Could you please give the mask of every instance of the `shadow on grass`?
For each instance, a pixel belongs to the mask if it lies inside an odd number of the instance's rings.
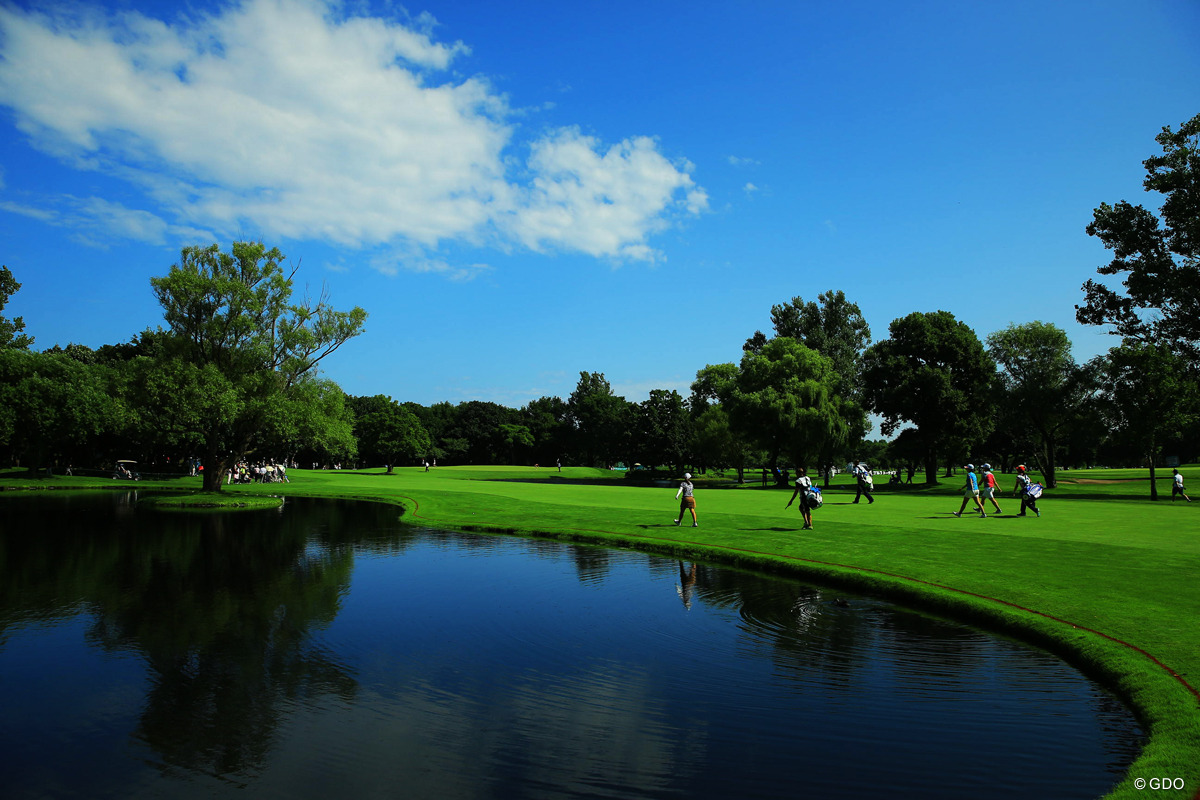
[[[757,531],[766,531],[786,533],[796,533],[801,532],[801,527],[782,527],[776,526],[774,527],[764,527],[742,528],[736,529],[742,531],[754,532]]]

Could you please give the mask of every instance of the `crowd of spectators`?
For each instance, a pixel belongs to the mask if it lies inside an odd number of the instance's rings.
[[[287,476],[285,465],[272,463],[247,464],[246,462],[240,462],[231,469],[227,477],[227,483],[261,483],[290,482]]]

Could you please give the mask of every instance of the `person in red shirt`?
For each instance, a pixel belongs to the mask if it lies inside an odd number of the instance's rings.
[[[985,499],[990,500],[998,515],[1003,513],[995,498],[995,494],[997,490],[998,486],[990,465],[985,463],[982,466],[983,473],[981,483],[981,501]]]

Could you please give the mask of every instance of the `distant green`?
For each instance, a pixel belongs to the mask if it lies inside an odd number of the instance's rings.
[[[1062,472],[1059,487],[1041,500],[1042,517],[1017,518],[1018,502],[1009,495],[1014,477],[1000,474],[1003,516],[953,518],[959,505],[958,477],[944,478],[939,486],[890,489],[881,476],[874,505],[852,503],[854,489],[842,475],[827,492],[825,505],[814,513],[815,530],[803,532],[796,508],[784,509],[792,492],[699,477],[696,492],[699,527],[675,527],[675,486],[634,486],[620,472],[575,468],[441,467],[430,470],[289,471],[292,483],[226,487],[229,495],[285,495],[368,499],[399,504],[401,520],[420,525],[588,541],[800,574],[939,610],[1047,647],[1113,688],[1132,705],[1151,737],[1144,751],[1110,798],[1148,797],[1136,779],[1184,778],[1184,792],[1154,792],[1153,797],[1194,797],[1200,786],[1200,673],[1200,502],[1149,502],[1145,470],[1094,470]],[[198,490],[198,478],[116,484],[103,479],[57,478],[29,483],[21,475],[0,473],[0,488],[85,487]],[[1181,467],[1190,492],[1200,487],[1200,465]],[[1170,483],[1164,476],[1159,485],[1161,497],[1170,498]]]

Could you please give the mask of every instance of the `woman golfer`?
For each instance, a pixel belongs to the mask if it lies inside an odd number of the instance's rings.
[[[812,487],[811,479],[806,476],[806,468],[800,467],[798,471],[798,476],[795,481],[795,490],[793,495],[786,505],[785,509],[791,506],[796,499],[800,497],[799,508],[805,523],[802,530],[813,530],[811,511],[812,507],[810,503],[808,494]]]
[[[676,495],[676,499],[681,499],[679,518],[673,521],[676,526],[680,525],[684,517],[686,511],[690,511],[693,522],[693,527],[698,527],[698,523],[696,513],[696,505],[693,493],[694,488],[691,482],[692,477],[690,473],[684,473],[684,479]]]

